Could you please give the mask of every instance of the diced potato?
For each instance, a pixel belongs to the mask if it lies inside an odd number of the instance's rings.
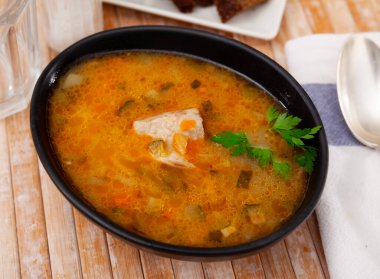
[[[184,155],[186,153],[187,149],[188,140],[188,136],[182,134],[176,133],[175,133],[173,137],[173,146],[176,152],[180,154],[180,155]]]
[[[150,100],[154,100],[159,98],[159,94],[156,90],[152,89],[153,90],[150,90],[145,93],[145,97]]]
[[[204,220],[205,218],[205,214],[201,207],[202,206],[196,205],[190,205],[185,208],[185,214],[189,219],[194,220]]]
[[[258,205],[250,204],[252,205],[247,205],[245,206],[246,212],[250,222],[255,225],[259,225],[265,223],[266,221],[266,219],[263,213],[260,212],[260,206]]]
[[[149,196],[147,205],[146,210],[147,213],[154,213],[162,210],[164,205],[162,200],[157,198],[151,197],[150,198]]]
[[[75,74],[71,73],[73,74],[69,74],[63,83],[62,88],[65,89],[69,87],[81,84],[83,80],[83,77],[81,75]]]
[[[237,229],[233,226],[229,226],[221,230],[221,232],[224,237],[228,237],[235,232],[236,232]]]
[[[255,214],[249,214],[249,219],[252,224],[258,225],[262,224],[266,222],[265,216],[261,213],[257,213]]]

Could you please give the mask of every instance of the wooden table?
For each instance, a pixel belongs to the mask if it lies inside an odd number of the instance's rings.
[[[294,232],[276,245],[260,254],[237,260],[214,263],[196,263],[167,259],[138,250],[105,233],[83,217],[65,200],[52,183],[39,163],[32,142],[29,129],[28,112],[23,112],[0,121],[0,278],[8,279],[21,277],[28,278],[188,278],[329,278],[328,271],[319,234],[317,219],[314,214]],[[288,0],[280,31],[277,37],[270,41],[265,41],[232,34],[218,32],[241,41],[260,50],[286,67],[284,53],[284,45],[290,39],[314,33],[341,33],[363,31],[380,31],[380,0]],[[166,24],[202,28],[163,18],[110,5],[104,5],[104,17],[105,29],[123,26],[150,24]],[[41,37],[41,45],[44,64],[55,54],[48,50]],[[44,24],[40,23],[41,30]]]

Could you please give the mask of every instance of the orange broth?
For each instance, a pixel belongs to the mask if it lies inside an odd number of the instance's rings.
[[[262,238],[275,230],[295,212],[303,198],[306,187],[307,174],[294,160],[294,150],[286,144],[280,136],[271,131],[266,119],[266,113],[271,106],[278,107],[275,101],[261,89],[250,82],[230,71],[206,62],[178,55],[149,52],[125,52],[114,54],[107,54],[87,59],[72,67],[59,81],[51,96],[49,107],[49,121],[51,141],[61,164],[72,184],[96,210],[124,228],[151,239],[177,245],[204,247],[230,246]],[[147,148],[153,139],[146,135],[138,135],[133,128],[134,121],[173,111],[183,110],[197,107],[202,118],[205,135],[204,139],[188,140],[184,157],[196,168],[174,167],[155,160]],[[229,150],[211,141],[210,137],[226,130],[233,131],[244,131],[252,144],[270,148],[280,157],[291,165],[291,175],[287,179],[275,174],[271,165],[260,167],[256,161],[243,156],[231,156]],[[242,171],[252,173],[247,187],[236,187]],[[182,125],[189,130],[195,124],[189,121]]]

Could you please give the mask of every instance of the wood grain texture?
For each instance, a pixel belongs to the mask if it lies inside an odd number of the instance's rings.
[[[233,38],[246,44],[258,50],[263,53],[269,57],[273,58],[273,53],[272,48],[270,44],[270,42],[262,40],[249,37],[240,35],[233,35]]]
[[[103,5],[103,19],[104,30],[106,30],[118,27],[120,25],[117,14],[117,9],[114,5],[104,4]]]
[[[138,250],[111,236],[107,235],[76,212],[73,215],[73,209],[57,190],[43,169],[38,164],[28,131],[27,111],[0,122],[0,278],[113,278],[282,278],[329,278],[328,270],[315,214],[303,225],[281,242],[257,255],[237,260],[217,263],[195,263],[166,259]],[[274,40],[266,41],[214,30],[123,8],[107,4],[103,4],[104,28],[108,29],[121,26],[144,25],[148,24],[184,26],[213,32],[239,40],[261,51],[286,67],[284,47],[288,40],[309,34],[322,33],[345,33],[361,31],[380,31],[380,0],[288,0],[280,31]],[[49,51],[44,36],[44,17],[38,16],[42,66],[57,54]],[[37,9],[41,15],[41,0],[37,0]]]
[[[284,17],[286,18],[286,23],[283,30],[279,32],[286,31],[287,38],[295,38],[304,36],[312,33],[311,29],[307,21],[306,16],[300,1],[296,0],[288,0],[286,8]]]
[[[355,22],[361,32],[368,31],[380,31],[380,21],[379,23],[380,14],[377,13],[372,4],[365,0],[348,0],[347,3],[352,15]]]
[[[46,222],[47,236],[48,240],[52,274],[53,278],[82,278],[82,271],[77,241],[72,207],[69,203],[57,189],[46,173],[41,164],[40,166],[40,173],[44,207]]]
[[[6,119],[7,129],[10,153],[10,159],[16,218],[17,231],[21,273],[22,278],[51,278],[51,273],[47,239],[46,235],[45,218],[42,202],[42,198],[37,160],[37,158],[30,133],[29,125],[29,111],[24,111]]]
[[[331,33],[333,32],[333,28],[329,20],[327,12],[321,0],[301,0],[300,2],[304,10],[306,17],[308,23],[313,33]]]
[[[297,278],[308,278],[309,274],[313,274],[313,278],[324,278],[324,274],[321,266],[319,260],[315,247],[308,228],[307,224],[302,224],[291,234],[286,238],[285,242],[292,265]]]
[[[346,0],[333,0],[335,1],[327,0],[323,0],[324,7],[325,7],[329,17],[329,20],[332,26],[335,33],[342,33],[357,32],[358,29],[354,21],[350,10]]]
[[[115,279],[133,278],[135,279],[144,278],[140,259],[139,250],[112,236],[107,233],[107,238],[109,249],[110,258],[112,267],[113,275]]]
[[[281,26],[279,33],[274,40],[271,41],[273,51],[274,59],[281,65],[286,69],[286,64],[285,53],[284,49],[286,42],[290,39],[311,34],[311,30],[307,22],[305,14],[301,5],[299,1],[295,0],[288,0],[285,11]]]
[[[158,256],[144,251],[140,251],[141,260],[145,279],[166,279],[175,278],[172,266],[171,261],[170,259]]]
[[[280,241],[279,243],[264,251],[260,253],[261,262],[264,268],[266,278],[270,279],[271,278],[275,279],[286,278],[295,278],[295,275],[284,241]]]
[[[18,243],[17,239],[15,215],[13,199],[13,192],[11,180],[10,161],[8,149],[8,139],[6,129],[5,120],[0,120],[0,199],[0,248],[0,278],[20,278],[20,269],[18,251]]]
[[[255,255],[247,257],[241,259],[233,260],[232,263],[236,278],[239,279],[243,279],[258,278],[256,279],[266,278],[265,275],[264,269],[261,263],[260,256],[258,255]]]
[[[206,278],[211,279],[225,278],[224,279],[236,278],[234,272],[231,261],[223,261],[225,262],[220,262],[202,263],[203,267]]]
[[[325,278],[328,279],[330,278],[327,264],[324,252],[323,251],[323,246],[319,230],[317,217],[316,216],[315,211],[307,221],[307,224],[314,244],[316,248],[316,251],[318,255],[319,261],[323,270]]]
[[[372,10],[373,8],[375,14],[378,15],[379,15],[380,13],[380,1],[378,0],[367,0],[368,2],[372,7]],[[379,16],[377,16],[378,23],[380,20]],[[365,19],[366,18],[362,19],[365,20]]]
[[[113,277],[112,274],[110,260],[105,232],[93,224],[83,216],[78,211],[74,209],[74,215],[78,245],[81,262],[82,275],[84,279],[98,278],[107,279]]]
[[[172,260],[172,265],[174,273],[176,279],[183,278],[183,279],[188,278],[200,279],[205,278],[201,263],[197,262],[190,262],[186,261]]]

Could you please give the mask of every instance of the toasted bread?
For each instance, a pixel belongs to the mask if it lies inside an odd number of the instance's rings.
[[[172,0],[173,2],[181,12],[186,13],[191,13],[195,5],[195,1],[193,0]]]
[[[215,0],[215,4],[217,7],[218,12],[222,22],[225,22],[237,14],[249,8],[267,1],[268,0]]]
[[[209,6],[213,4],[214,2],[214,0],[195,0],[196,4],[200,6]]]

